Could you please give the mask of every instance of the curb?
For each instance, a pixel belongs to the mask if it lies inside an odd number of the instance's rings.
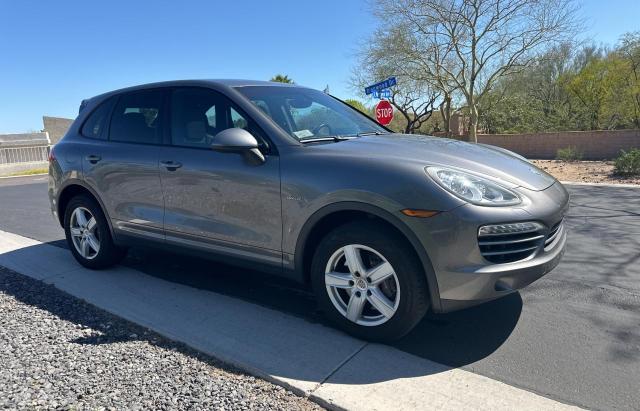
[[[591,183],[583,182],[563,181],[559,181],[565,185],[588,186],[610,187],[617,188],[640,188],[640,184],[631,184],[623,183],[619,184],[603,183]]]
[[[20,178],[25,177],[44,176],[49,174],[47,173],[40,173],[36,174],[26,174],[20,175],[4,176],[0,176],[0,179],[5,179]]]

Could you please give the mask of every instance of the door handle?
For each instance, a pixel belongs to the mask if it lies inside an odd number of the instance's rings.
[[[168,170],[170,171],[174,171],[182,166],[182,164],[178,162],[174,161],[161,161],[160,164]]]
[[[95,164],[101,160],[101,157],[97,155],[88,155],[87,157],[86,155],[86,160],[93,164]]]

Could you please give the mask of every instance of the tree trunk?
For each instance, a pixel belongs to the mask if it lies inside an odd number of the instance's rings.
[[[470,110],[469,128],[468,133],[468,141],[470,142],[477,143],[477,135],[478,115],[478,111],[475,102],[470,102],[469,106]]]
[[[450,137],[451,133],[450,123],[451,119],[451,97],[447,92],[444,96],[443,101],[440,106],[440,111],[443,122],[443,130],[446,137]]]
[[[411,122],[407,119],[407,124],[405,128],[405,134],[413,134],[412,126]]]
[[[406,124],[404,128],[404,134],[412,134],[411,131],[412,122],[408,112],[401,110],[398,106],[394,104],[394,105],[403,116],[406,122]]]
[[[635,113],[634,123],[636,127],[636,128],[640,128],[640,94],[637,94],[635,97],[634,111]]]

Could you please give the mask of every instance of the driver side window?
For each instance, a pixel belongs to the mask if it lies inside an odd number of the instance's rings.
[[[191,88],[175,89],[171,96],[171,141],[173,145],[180,146],[206,148],[210,146],[214,136],[220,131],[219,119],[224,119],[219,96],[215,93],[205,89]]]
[[[229,128],[237,127],[250,131],[259,141],[261,140],[256,127],[252,126],[252,122],[233,107],[229,99],[213,90],[193,87],[188,87],[175,89],[171,95],[171,143],[176,146],[202,148],[209,148],[212,144],[217,133]]]

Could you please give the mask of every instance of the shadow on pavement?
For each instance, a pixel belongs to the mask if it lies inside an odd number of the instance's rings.
[[[444,314],[428,314],[412,332],[393,345],[397,348],[414,355],[454,367],[460,367],[480,360],[488,356],[498,349],[508,339],[518,322],[522,309],[522,300],[519,293],[514,293],[501,298],[478,306],[455,312]]]
[[[315,299],[310,291],[295,283],[257,271],[253,271],[197,258],[147,249],[131,249],[125,265],[155,277],[197,288],[219,293],[298,316],[313,322],[327,323],[316,307]],[[411,333],[393,345],[402,351],[450,366],[457,367],[475,362],[491,354],[505,342],[517,324],[522,310],[522,300],[518,292],[500,299],[457,312],[445,314],[428,314]]]
[[[123,264],[128,267],[137,270],[154,277],[200,289],[215,292],[263,306],[281,311],[316,322],[322,320],[320,313],[316,309],[315,299],[309,290],[298,284],[280,277],[253,270],[233,266],[210,260],[174,253],[145,248],[131,248]]]

